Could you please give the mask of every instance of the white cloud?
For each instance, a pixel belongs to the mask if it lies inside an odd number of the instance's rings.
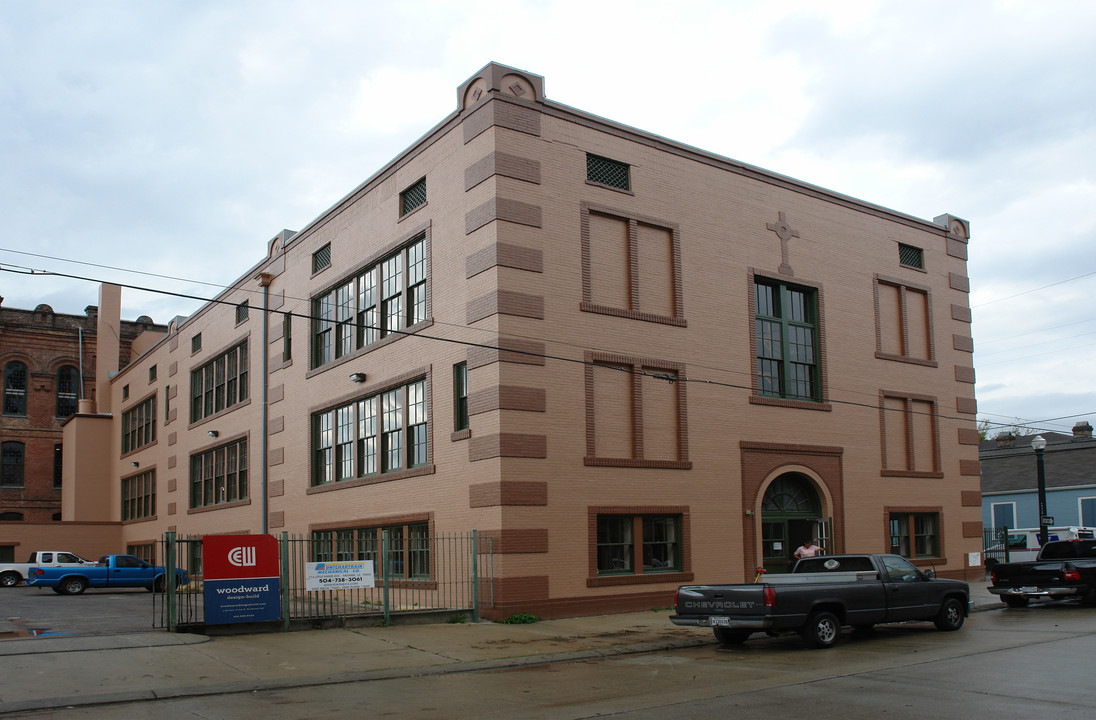
[[[104,1],[91,4],[6,3],[0,21],[0,202],[8,248],[212,282],[229,282],[260,258],[274,233],[307,224],[456,108],[456,86],[490,60],[544,75],[549,99],[922,218],[948,212],[972,220],[969,261],[981,409],[1034,420],[1096,410],[1086,373],[1093,347],[1086,346],[1096,276],[1026,292],[1095,270],[1096,206],[1092,203],[1096,157],[1096,49],[1091,41],[1096,5],[1082,0],[1042,3],[928,0],[919,3],[855,2],[584,2],[564,0],[391,3],[344,0],[245,0],[229,3]],[[1,273],[5,306],[33,307],[43,301],[72,314],[97,301],[95,284]],[[123,312],[163,321],[196,309],[198,302],[126,291]],[[156,284],[144,277],[0,251],[0,266],[30,265],[101,278]],[[161,281],[169,289],[208,295],[207,286]]]

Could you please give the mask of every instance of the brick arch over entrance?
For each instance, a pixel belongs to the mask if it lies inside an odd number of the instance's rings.
[[[834,553],[844,548],[843,448],[838,447],[772,443],[740,442],[742,495],[743,509],[755,510],[743,520],[743,577],[752,579],[756,567],[761,565],[758,543],[760,516],[755,512],[760,506],[760,492],[764,481],[780,468],[788,466],[801,466],[809,469],[824,483],[832,502],[833,534]]]

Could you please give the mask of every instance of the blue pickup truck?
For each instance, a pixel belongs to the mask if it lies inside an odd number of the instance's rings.
[[[144,588],[150,591],[162,592],[165,587],[165,567],[153,566],[132,555],[106,555],[99,558],[98,565],[79,567],[41,567],[33,568],[25,581],[26,586],[48,587],[58,594],[74,595],[82,593],[89,588]],[[174,572],[177,586],[184,585],[189,581],[185,570],[176,568]]]

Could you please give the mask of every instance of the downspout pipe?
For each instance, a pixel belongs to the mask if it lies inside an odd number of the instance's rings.
[[[269,375],[269,287],[274,277],[267,273],[261,273],[257,278],[263,289],[263,311],[261,364],[262,388],[261,394],[260,467],[261,518],[261,534],[268,534],[268,453]]]

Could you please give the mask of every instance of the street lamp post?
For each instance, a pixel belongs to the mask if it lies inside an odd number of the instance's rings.
[[[1031,440],[1031,445],[1036,454],[1037,474],[1037,485],[1039,512],[1040,545],[1045,544],[1048,540],[1046,493],[1044,458],[1044,453],[1047,442],[1042,436],[1036,436]]]

